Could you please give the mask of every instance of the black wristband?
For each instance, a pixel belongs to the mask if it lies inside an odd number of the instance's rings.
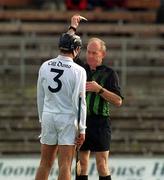
[[[76,32],[76,28],[72,26],[71,27],[70,25],[69,30],[71,29],[75,31],[73,32]]]
[[[97,94],[99,94],[99,95],[103,93],[104,91],[104,89],[102,87]]]

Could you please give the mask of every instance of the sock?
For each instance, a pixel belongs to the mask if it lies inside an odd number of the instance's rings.
[[[77,176],[76,179],[77,180],[88,180],[88,175],[79,175],[81,176]]]
[[[99,180],[112,180],[111,177],[111,175],[107,175],[109,176],[99,176]]]

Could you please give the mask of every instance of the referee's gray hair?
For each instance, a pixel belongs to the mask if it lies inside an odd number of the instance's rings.
[[[105,52],[107,51],[105,50],[107,50],[105,41],[102,40],[102,39],[95,37],[91,38],[90,38],[88,42],[88,44],[92,42],[99,42],[101,47],[101,50]]]

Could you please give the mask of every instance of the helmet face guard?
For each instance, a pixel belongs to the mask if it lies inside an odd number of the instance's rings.
[[[67,33],[63,33],[60,38],[59,41],[59,49],[62,50],[73,52],[75,50],[79,47],[80,49],[82,46],[82,42],[80,37],[76,35],[75,34],[71,35]]]

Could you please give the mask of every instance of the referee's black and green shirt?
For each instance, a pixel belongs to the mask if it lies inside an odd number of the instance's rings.
[[[87,75],[87,81],[95,81],[99,84],[104,88],[120,96],[121,97],[119,82],[117,73],[111,68],[104,65],[98,66],[94,71],[90,69],[91,68],[87,65],[85,65],[85,67]],[[94,92],[87,92],[86,96],[87,108],[87,115],[93,115],[108,116],[109,118],[110,112],[110,103],[103,98],[99,95]]]

